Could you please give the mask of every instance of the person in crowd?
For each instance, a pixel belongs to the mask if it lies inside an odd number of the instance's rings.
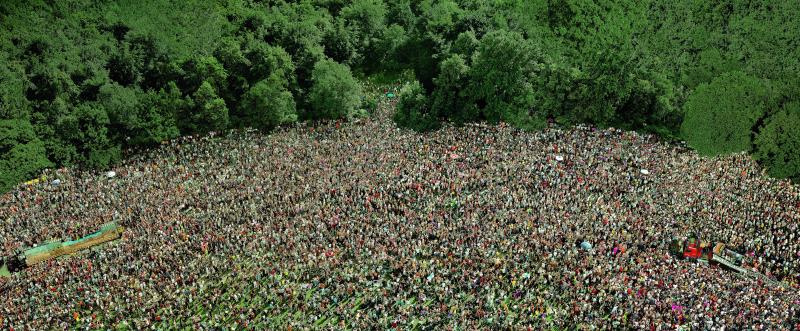
[[[115,169],[115,178],[63,168],[46,174],[61,184],[21,187],[0,197],[0,256],[52,239],[65,240],[85,236],[112,219],[127,227],[121,239],[78,254],[37,264],[0,281],[0,329],[51,329],[81,325],[103,329],[125,325],[137,329],[184,327],[214,329],[220,326],[302,328],[412,328],[417,325],[465,329],[517,327],[539,329],[552,327],[663,330],[676,328],[793,329],[800,323],[800,188],[768,177],[744,153],[710,159],[639,133],[581,127],[526,133],[506,126],[466,125],[421,135],[398,129],[387,119],[397,99],[385,99],[371,119],[343,125],[337,122],[294,125],[266,135],[249,131],[177,139],[133,157]],[[750,278],[708,265],[679,260],[669,254],[670,239],[692,234],[710,242],[721,242],[746,256],[745,267],[766,274],[772,281]]]

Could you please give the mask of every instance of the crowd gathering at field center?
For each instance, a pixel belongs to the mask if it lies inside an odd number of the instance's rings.
[[[220,326],[318,328],[410,328],[418,325],[444,329],[569,327],[662,330],[677,328],[784,329],[800,328],[800,188],[769,178],[744,154],[702,159],[690,151],[635,132],[582,127],[524,132],[505,126],[468,125],[421,135],[396,128],[388,118],[395,101],[383,100],[373,118],[350,123],[299,124],[265,135],[249,131],[177,139],[149,152],[139,153],[114,169],[116,177],[65,169],[47,173],[62,184],[25,186],[0,196],[0,255],[7,256],[51,239],[72,239],[94,232],[102,224],[114,219],[127,228],[120,240],[76,255],[42,263],[0,281],[0,329],[40,329],[68,327],[76,324],[99,328],[127,325],[135,329],[180,326],[208,329]],[[669,240],[691,234],[710,241],[723,242],[746,256],[745,266],[784,284],[749,278],[710,265],[678,260],[668,253]]]

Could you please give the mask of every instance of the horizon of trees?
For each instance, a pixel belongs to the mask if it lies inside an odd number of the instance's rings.
[[[586,0],[394,0],[323,0],[109,1],[72,0],[56,1],[0,2],[0,143],[0,193],[36,175],[44,168],[70,166],[105,168],[119,161],[124,148],[153,146],[179,136],[246,127],[268,130],[297,121],[364,117],[375,102],[365,95],[357,77],[412,71],[416,80],[404,87],[394,119],[399,126],[422,131],[438,129],[443,123],[506,122],[526,130],[541,129],[551,121],[565,126],[580,123],[650,132],[671,140],[684,140],[704,156],[749,151],[774,177],[800,180],[800,17],[799,2],[727,0],[682,2]]]

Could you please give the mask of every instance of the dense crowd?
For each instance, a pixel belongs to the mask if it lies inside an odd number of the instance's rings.
[[[62,184],[19,188],[0,197],[0,256],[53,239],[72,239],[94,232],[102,224],[114,219],[127,228],[121,240],[72,256],[46,262],[0,280],[0,329],[50,329],[77,325],[99,328],[127,325],[136,329],[177,327],[212,328],[217,326],[323,328],[410,328],[417,325],[461,329],[516,327],[625,328],[659,330],[679,328],[784,329],[800,328],[800,230],[800,190],[786,182],[768,179],[745,154],[709,159],[638,133],[580,127],[527,133],[501,125],[453,127],[422,135],[396,129],[386,118],[393,101],[384,100],[374,118],[350,123],[302,124],[266,135],[250,132],[182,138],[130,158],[111,178],[95,173],[61,169],[47,174]],[[679,260],[667,253],[670,240],[690,235],[725,244],[746,255],[745,267],[762,272],[774,281],[746,277],[711,265]]]

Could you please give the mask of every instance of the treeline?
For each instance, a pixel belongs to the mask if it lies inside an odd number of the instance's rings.
[[[457,124],[472,121],[507,122],[525,129],[539,129],[549,121],[565,125],[583,123],[656,133],[667,139],[684,140],[704,156],[747,151],[775,177],[800,180],[800,33],[800,3],[783,1],[625,1],[585,0],[498,1],[423,1],[411,6],[417,22],[410,36],[431,51],[420,58],[434,61],[413,64],[419,82],[407,87],[401,95],[400,110],[394,118],[401,125],[422,131],[438,128],[444,120]]]
[[[0,192],[23,180],[33,178],[42,168],[58,166],[106,167],[120,159],[123,149],[134,146],[148,147],[178,136],[247,127],[269,130],[279,125],[307,119],[336,119],[366,115],[365,109],[370,106],[349,66],[378,65],[380,45],[371,43],[383,29],[386,8],[379,2],[336,3],[300,2],[126,1],[67,0],[57,1],[1,2],[0,10],[0,119]]]
[[[719,1],[495,0],[421,0],[189,1],[149,0],[142,1],[36,0],[0,4],[0,192],[35,175],[43,168],[58,166],[106,167],[120,159],[122,149],[134,146],[148,147],[178,136],[245,127],[266,129],[300,120],[339,119],[365,115],[375,102],[364,95],[357,77],[378,73],[413,72],[417,80],[404,87],[395,120],[399,125],[422,131],[438,128],[443,122],[503,121],[527,129],[539,129],[550,120],[561,124],[589,123],[657,133],[668,139],[684,139],[704,155],[749,151],[776,176],[800,179],[800,107],[798,103],[800,60],[800,4],[786,1]]]

